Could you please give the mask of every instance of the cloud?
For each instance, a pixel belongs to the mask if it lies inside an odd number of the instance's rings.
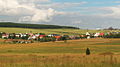
[[[31,22],[29,21],[33,18],[30,16],[23,16],[25,17],[21,17],[19,20],[19,22]]]
[[[84,2],[75,3],[77,2],[73,3],[67,2],[63,3],[53,2],[55,3],[43,4],[38,4],[37,7],[38,7],[51,8],[49,7],[54,8],[60,8],[58,9],[62,8],[61,9],[65,8],[69,8],[82,5],[88,3],[86,2],[82,1]]]
[[[67,14],[67,15],[71,14],[75,14],[78,15],[74,12],[68,13],[69,12],[56,11],[55,9],[58,9],[60,10],[64,8],[68,8],[66,9],[73,7],[82,5],[88,3],[86,2],[72,3],[68,2],[62,3],[55,2],[51,2],[51,0],[0,0],[0,16],[13,16],[18,18],[19,17],[18,21],[21,22],[29,21],[32,22],[49,22],[52,18],[52,17],[56,15],[60,15]],[[56,8],[54,9],[52,8]]]
[[[34,2],[38,2],[36,1],[43,2],[47,2],[50,0],[0,0],[0,15],[13,16],[11,15],[18,16],[22,16],[19,21],[21,20],[22,21],[26,20],[25,21],[27,20],[27,22],[29,18],[29,21],[36,22],[45,21],[45,22],[51,19],[52,16],[54,16],[56,11],[55,10],[51,8],[45,9],[38,9],[35,4]]]
[[[73,24],[79,24],[83,22],[80,20],[78,21],[74,21]]]
[[[35,21],[36,22],[40,20],[43,21],[47,22],[51,20],[52,16],[54,16],[55,12],[54,9],[50,8],[48,10],[44,10],[40,11],[39,10],[35,12],[38,12],[33,16],[31,21]]]
[[[119,18],[120,18],[120,6],[115,6],[111,7],[105,7],[102,9],[100,9],[105,11],[109,13],[103,14],[101,14],[101,16],[106,17]]]
[[[18,2],[23,3],[32,3],[35,2],[33,3],[45,2],[51,2],[51,0],[17,0]]]
[[[76,26],[78,27],[87,29],[88,28],[103,28],[112,26],[113,27],[120,27],[120,22],[119,24],[120,18],[120,6],[100,6],[100,7],[92,5],[93,6],[87,6],[90,5],[86,2],[66,2],[62,3],[58,2],[54,2],[51,0],[0,0],[0,20],[12,21],[16,22],[18,20],[20,22],[28,23],[37,22],[48,22],[50,23],[45,23],[43,24],[48,24],[65,25]],[[105,2],[101,2],[99,5],[103,5],[104,3]],[[111,4],[111,2],[107,2],[107,4]],[[92,4],[95,3],[94,1]],[[87,4],[89,5],[84,5]]]
[[[120,1],[114,1],[114,3],[120,3]]]

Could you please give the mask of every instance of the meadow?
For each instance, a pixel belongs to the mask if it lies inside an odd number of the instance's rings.
[[[21,28],[10,28],[0,27],[0,32],[13,33],[32,33],[30,32],[35,33],[40,33],[51,34],[56,33],[54,34],[59,34],[72,35],[85,34],[87,32],[93,33],[100,32],[111,32],[115,30],[110,31],[112,30],[87,30],[73,29],[35,29]],[[118,31],[120,30],[116,30],[114,31]]]
[[[2,39],[0,39],[0,67],[120,67],[120,39],[115,38],[117,39],[97,38],[94,38],[90,39],[86,39],[72,40],[68,40],[66,43],[62,41],[52,42],[38,42],[27,44],[15,44],[3,43],[4,40]],[[32,31],[33,32],[40,32],[49,34],[52,33],[67,34],[72,35],[77,32],[78,34],[82,34],[86,32],[88,30],[80,30],[76,29],[71,31],[71,29],[28,29],[16,28],[11,28],[9,31],[9,28],[0,28],[0,31],[9,32],[15,32],[20,33]],[[90,48],[91,53],[90,55],[86,55],[86,48]],[[99,31],[97,30],[89,30],[89,32],[97,32]],[[102,31],[102,30],[98,32],[106,32],[108,31]],[[62,31],[64,30],[64,32]]]
[[[0,45],[0,67],[119,67],[120,65],[120,39],[110,39],[96,38],[92,38],[94,39],[89,39],[71,40],[67,41],[67,43],[62,42],[64,41],[54,42],[39,42],[28,44],[4,44],[4,43]],[[91,54],[87,56],[85,53],[87,47],[90,48]],[[4,40],[0,40],[1,42]]]

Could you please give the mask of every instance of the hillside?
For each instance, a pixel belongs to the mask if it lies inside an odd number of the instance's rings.
[[[74,29],[35,29],[23,28],[19,28],[5,27],[0,27],[0,32],[13,33],[31,33],[29,32],[36,33],[40,33],[51,34],[55,34],[68,35],[72,35],[85,34],[87,31],[91,33],[102,32],[111,32],[114,31],[112,32],[117,31],[115,30],[110,31],[112,30],[88,30]],[[119,31],[119,30],[118,29],[118,31]]]
[[[65,26],[51,25],[37,24],[25,24],[19,23],[5,22],[0,22],[0,27],[9,27],[22,28],[26,28],[39,29],[58,29],[62,28],[71,29],[79,29],[75,27]]]

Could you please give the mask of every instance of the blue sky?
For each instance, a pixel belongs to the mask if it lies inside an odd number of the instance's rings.
[[[115,1],[120,1],[118,0],[108,0],[110,1],[106,0],[52,0],[50,1],[59,2],[79,2],[83,1],[90,2],[109,2],[112,1],[110,2]]]
[[[79,7],[79,9],[85,7],[104,7],[115,6],[120,5],[120,0],[52,0],[52,2],[59,3],[77,3],[86,2],[86,4],[78,5],[80,6],[70,7],[72,12],[72,9],[74,12],[74,9],[77,10],[75,9]],[[59,6],[60,6],[60,5],[59,4]],[[66,9],[67,9],[67,8],[66,7]],[[69,11],[69,8],[68,9]]]
[[[63,25],[79,27],[83,29],[89,29],[104,28],[111,27],[120,28],[120,0],[0,0],[0,21],[7,21],[19,23],[27,23],[44,24],[62,25]]]
[[[75,16],[76,15],[72,15],[73,17],[71,19],[74,17],[74,22],[72,19],[71,21],[73,21],[73,25],[77,26],[81,28],[87,28],[85,29],[89,28],[92,29],[99,28],[103,28],[112,27],[110,26],[117,28],[119,28],[120,21],[118,17],[120,16],[116,14],[120,13],[119,9],[120,7],[119,8],[120,2],[120,0],[52,0],[53,2],[60,3],[72,3],[70,4],[75,3],[82,3],[82,2],[84,3],[76,6],[74,6],[74,5],[70,7],[67,7],[63,9],[59,9],[59,11],[68,12],[79,13]],[[70,21],[70,20],[68,21],[69,23]]]
[[[66,3],[75,3],[86,2],[87,4],[81,6],[84,7],[100,7],[111,6],[115,6],[120,4],[120,1],[120,0],[50,0],[53,2],[64,3],[68,2]],[[118,1],[119,3],[117,3]]]

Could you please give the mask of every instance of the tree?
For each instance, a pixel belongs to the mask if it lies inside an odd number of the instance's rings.
[[[114,30],[114,28],[113,27],[109,27],[108,30]]]
[[[86,50],[86,55],[90,55],[90,49],[88,47]]]
[[[64,36],[62,36],[62,40],[66,43],[67,42],[67,38],[64,34]]]

